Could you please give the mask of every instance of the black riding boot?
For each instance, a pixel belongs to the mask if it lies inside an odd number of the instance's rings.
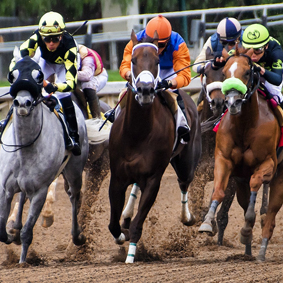
[[[61,99],[60,100],[63,110],[66,121],[66,123],[68,127],[70,138],[72,138],[67,141],[66,147],[69,151],[70,149],[74,155],[77,156],[81,154],[81,152],[79,140],[78,127],[75,112],[74,106],[70,95]]]
[[[190,138],[190,129],[189,127],[181,126],[178,129],[178,133],[179,137],[183,139],[185,142],[189,142]],[[187,119],[185,109],[184,103],[182,98],[180,94],[178,92],[177,102],[184,115],[187,121]]]
[[[93,118],[97,118],[101,119],[101,111],[99,101],[95,90],[88,88],[84,89],[83,90],[84,93],[89,106],[90,111]]]

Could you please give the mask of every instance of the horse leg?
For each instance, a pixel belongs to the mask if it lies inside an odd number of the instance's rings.
[[[115,243],[121,245],[125,242],[126,238],[125,233],[126,231],[122,232],[120,224],[120,219],[122,212],[125,200],[125,193],[128,185],[122,186],[118,180],[114,180],[113,175],[113,173],[110,180],[109,190],[110,210],[111,210],[110,217],[110,222],[108,227],[115,240]]]
[[[41,213],[42,215],[42,221],[41,223],[42,227],[47,228],[51,226],[53,224],[54,220],[54,213],[52,207],[53,202],[54,204],[55,198],[56,189],[58,178],[56,178],[51,184],[48,189],[48,191],[45,203]]]
[[[144,191],[142,191],[139,204],[138,211],[134,219],[131,223],[130,230],[129,228],[130,236],[130,242],[127,257],[125,263],[133,263],[136,251],[136,246],[142,234],[142,232],[143,224],[151,208],[155,201],[160,185],[160,181],[152,180],[153,181],[148,181],[148,182]]]
[[[269,158],[258,167],[253,174],[250,179],[250,197],[249,204],[247,210],[245,214],[245,222],[244,226],[241,230],[241,235],[240,239],[241,243],[245,244],[247,249],[247,245],[250,245],[252,240],[252,231],[255,221],[256,217],[255,210],[255,205],[257,194],[257,193],[263,182],[270,181],[272,177],[273,173],[274,164],[273,159]],[[251,254],[251,251],[247,251],[250,252],[247,254]]]
[[[218,212],[217,216],[218,238],[217,243],[219,246],[223,245],[224,232],[227,226],[229,217],[228,214],[230,208],[234,198],[235,194],[235,188],[233,183],[233,179],[229,178],[228,186],[225,192],[225,196],[221,205],[221,207]]]
[[[223,200],[225,196],[225,191],[227,187],[229,179],[232,169],[232,163],[230,160],[226,159],[219,154],[215,150],[215,157],[214,180],[214,189],[209,210],[205,217],[205,219],[201,225],[198,231],[202,233],[205,232],[210,236],[214,236],[217,232],[217,228],[215,218],[216,211],[218,206]]]
[[[128,201],[125,208],[122,213],[123,219],[124,219],[123,221],[122,228],[127,229],[129,229],[131,220],[133,216],[134,212],[134,208],[135,202],[137,198],[137,195],[140,189],[138,185],[135,183],[132,188]]]
[[[275,228],[275,218],[282,205],[283,201],[283,191],[282,187],[283,177],[283,165],[281,164],[280,164],[277,170],[277,174],[276,175],[270,184],[270,198],[267,212],[266,217],[264,222],[264,226],[262,230],[262,241],[259,253],[257,257],[257,260],[262,262],[265,261],[265,256],[267,248],[268,242],[272,236],[274,228]]]
[[[11,203],[12,201],[13,195],[12,195],[8,193],[2,188],[0,192],[0,241],[5,243],[8,244],[12,243],[14,239],[14,237],[12,234],[8,234],[6,228],[7,221],[11,207]]]
[[[20,238],[20,232],[22,228],[22,218],[23,208],[26,201],[27,200],[26,195],[24,192],[22,192],[16,197],[18,198],[14,206],[14,208],[12,213],[8,219],[7,222],[6,228],[9,234],[13,234],[14,238],[13,242],[18,245],[22,244],[21,243]]]
[[[27,220],[20,233],[20,237],[22,246],[21,252],[20,259],[19,263],[24,263],[26,260],[27,252],[29,247],[32,242],[33,236],[33,229],[36,222],[39,216],[45,201],[47,193],[47,187],[41,189],[32,197],[28,214]]]
[[[263,184],[262,201],[261,210],[260,208],[261,224],[262,229],[264,226],[266,216],[267,212],[268,204],[268,198],[269,184]]]

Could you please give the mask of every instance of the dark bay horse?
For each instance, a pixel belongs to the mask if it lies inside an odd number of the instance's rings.
[[[111,209],[111,215],[109,229],[114,237],[117,244],[123,244],[126,239],[130,241],[129,249],[126,263],[133,263],[136,250],[136,245],[141,236],[144,221],[155,200],[159,190],[160,182],[166,168],[170,162],[175,169],[182,194],[182,202],[187,205],[187,191],[193,177],[201,152],[201,139],[200,124],[196,107],[192,99],[184,92],[180,91],[185,104],[186,111],[191,131],[190,141],[186,144],[180,144],[177,151],[173,153],[175,138],[175,121],[172,113],[156,91],[159,73],[158,39],[152,43],[144,42],[139,44],[133,31],[131,37],[133,42],[132,69],[133,87],[128,88],[126,105],[116,119],[111,130],[109,142],[110,166],[111,176],[109,190],[109,194]],[[120,220],[125,200],[125,193],[128,186],[135,183],[139,185],[141,192],[138,211],[128,229],[121,229]],[[187,225],[194,224],[194,218],[186,206],[187,218],[183,221]]]
[[[246,246],[245,253],[251,255],[252,230],[254,225],[256,216],[254,209],[257,193],[261,185],[270,182],[270,200],[266,217],[262,233],[263,240],[261,250],[258,259],[264,260],[268,241],[271,237],[275,224],[275,216],[282,204],[283,200],[283,190],[280,185],[282,182],[283,175],[281,163],[277,158],[276,151],[280,136],[280,129],[279,124],[271,108],[266,101],[265,98],[258,94],[257,90],[259,83],[259,74],[254,72],[254,66],[250,58],[253,50],[249,50],[245,55],[239,52],[245,52],[236,48],[236,54],[229,57],[227,53],[224,55],[227,61],[224,67],[223,72],[225,79],[223,83],[222,91],[226,94],[226,104],[229,111],[223,116],[216,135],[214,181],[214,191],[210,208],[200,228],[202,232],[212,233],[215,228],[215,222],[214,218],[217,207],[223,200],[230,175],[233,176],[236,182],[236,189],[238,202],[244,210],[245,214],[245,222],[244,226],[241,230],[241,242]]]
[[[72,232],[73,242],[77,245],[81,245],[86,241],[77,220],[78,204],[82,182],[82,175],[88,154],[88,142],[86,128],[83,115],[75,104],[82,154],[78,157],[65,150],[64,131],[60,121],[41,100],[41,95],[43,76],[39,65],[28,56],[18,61],[9,76],[13,93],[13,112],[12,123],[6,127],[1,140],[2,146],[0,153],[0,202],[0,240],[7,244],[21,241],[22,249],[19,263],[25,263],[28,249],[33,239],[33,228],[38,218],[46,198],[48,187],[57,176],[62,172],[69,185],[67,192],[72,204]],[[6,224],[14,194],[20,192],[23,200],[26,195],[31,201],[26,223],[23,227],[14,226],[12,231],[6,231]],[[21,225],[21,216],[16,224]]]

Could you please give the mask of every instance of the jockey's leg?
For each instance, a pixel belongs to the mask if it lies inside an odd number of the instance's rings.
[[[183,117],[179,117],[180,121],[180,125],[178,129],[178,134],[180,138],[181,140],[182,138],[185,142],[189,142],[190,138],[190,132],[191,130],[188,124],[187,118],[186,115],[184,102],[178,90],[176,92],[178,95],[177,99],[178,107],[180,109]],[[179,114],[180,116],[180,112],[178,108],[178,110],[177,113],[174,115]]]
[[[82,90],[84,93],[89,106],[90,111],[92,116],[92,118],[97,118],[101,119],[101,111],[98,98],[94,89],[86,88]]]
[[[66,148],[73,151],[71,152],[76,156],[80,155],[81,153],[80,145],[79,140],[78,127],[76,117],[75,110],[71,97],[70,93],[68,96],[66,96],[59,98],[63,109],[64,114],[67,124],[69,132],[69,134],[71,138],[68,142]]]
[[[13,110],[13,106],[10,107],[12,108],[10,108],[6,117],[6,118],[0,121],[0,135],[2,135],[3,131],[4,133],[5,128],[9,121],[11,116],[12,116]]]

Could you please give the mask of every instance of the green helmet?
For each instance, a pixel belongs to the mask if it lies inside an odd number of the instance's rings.
[[[59,35],[62,34],[65,28],[65,23],[63,18],[59,13],[55,12],[48,12],[42,16],[39,22],[39,33],[43,36],[55,35]]]
[[[253,24],[249,26],[244,30],[244,31],[242,39],[242,44],[244,48],[259,48],[264,46],[269,42],[270,38],[269,33],[266,27],[260,24]]]

